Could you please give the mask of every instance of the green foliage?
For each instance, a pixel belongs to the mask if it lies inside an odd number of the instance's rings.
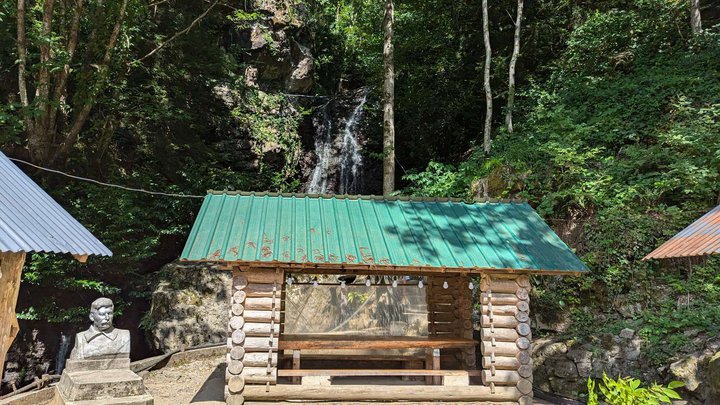
[[[641,381],[628,377],[619,377],[615,380],[610,378],[603,372],[603,378],[601,383],[598,387],[604,398],[604,402],[610,405],[657,405],[665,403],[669,404],[675,399],[679,400],[683,398],[674,390],[684,386],[684,383],[676,381],[670,382],[667,387],[654,383],[651,387],[647,388],[641,387]],[[589,394],[588,405],[600,405],[598,397],[595,391],[595,381],[589,378],[587,385]]]

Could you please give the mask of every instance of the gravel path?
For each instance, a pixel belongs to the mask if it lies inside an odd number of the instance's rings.
[[[223,397],[225,365],[224,356],[220,357],[211,357],[195,360],[149,372],[144,378],[145,385],[155,399],[155,405],[210,404],[216,405],[225,404]]]

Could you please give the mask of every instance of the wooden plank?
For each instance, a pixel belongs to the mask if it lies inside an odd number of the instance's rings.
[[[515,294],[520,287],[515,280],[511,279],[504,279],[494,278],[490,279],[486,277],[482,279],[480,284],[480,288],[482,292],[486,292],[489,290],[495,293],[510,293]]]
[[[25,252],[16,253],[4,252],[0,252],[0,376],[4,376],[3,372],[5,361],[5,357],[19,330],[19,326],[16,317],[16,305],[19,291],[22,268],[25,260]]]
[[[481,314],[485,315],[489,315],[490,311],[492,311],[493,315],[506,316],[514,316],[520,310],[514,305],[490,305],[486,304],[482,306]]]
[[[268,323],[245,323],[242,328],[247,336],[269,336],[271,332],[276,336],[278,336],[280,332],[280,322],[272,324]]]
[[[453,312],[433,312],[435,311],[431,312],[432,316],[432,322],[453,322],[459,319],[459,317]]]
[[[516,357],[496,356],[495,355],[493,363],[491,356],[482,356],[482,365],[483,369],[489,369],[493,366],[499,370],[518,370],[521,365],[520,361]]]
[[[310,349],[392,349],[415,348],[453,348],[474,347],[476,343],[473,339],[469,339],[449,336],[427,337],[399,337],[377,336],[335,335],[289,335],[287,334],[282,336],[280,343],[280,349],[291,349],[295,350]]]
[[[295,377],[318,376],[346,377],[351,376],[448,376],[469,376],[468,371],[462,370],[418,369],[284,369],[278,371],[278,377]]]
[[[248,297],[254,297],[252,298],[263,297],[273,297],[273,290],[277,289],[276,295],[279,296],[281,285],[278,284],[277,287],[273,284],[260,284],[254,283],[248,285],[244,290]]]
[[[490,296],[492,297],[492,301],[493,305],[516,305],[520,300],[516,294],[504,293],[497,293],[493,292],[491,295],[487,293],[481,293],[480,297],[480,301],[482,304],[486,304],[490,302]]]
[[[521,379],[521,378],[517,371],[509,370],[495,370],[494,373],[490,370],[483,370],[481,375],[482,381],[484,385],[488,385],[491,383],[498,385],[510,385],[515,386]]]
[[[252,270],[245,271],[241,273],[247,280],[249,284],[257,283],[258,284],[269,284],[278,283],[278,286],[282,285],[284,272],[280,271],[276,272],[275,269],[250,269]]]
[[[302,360],[331,360],[354,361],[386,361],[407,362],[420,360],[424,361],[426,358],[426,354],[421,354],[417,353],[404,355],[378,354],[363,355],[336,354],[333,352],[326,354],[310,354],[302,353]],[[281,359],[292,359],[292,354],[281,354]],[[446,355],[442,355],[444,358]]]
[[[515,342],[495,342],[494,346],[493,343],[489,341],[482,341],[481,344],[481,353],[486,356],[490,356],[493,352],[497,356],[515,356],[521,351]]]
[[[449,386],[393,386],[385,385],[380,389],[369,389],[367,385],[319,386],[285,385],[276,385],[268,387],[246,385],[243,394],[247,400],[278,401],[351,401],[355,402],[366,401],[420,401],[469,402],[476,403],[491,402],[517,401],[523,394],[516,388],[498,386],[493,389],[488,386],[469,386],[465,387]]]
[[[252,367],[266,367],[269,362],[273,366],[277,366],[278,358],[278,354],[275,352],[269,355],[268,351],[264,351],[260,352],[253,352],[245,353],[243,358],[243,362],[245,366]]]
[[[520,337],[515,329],[497,328],[489,329],[491,328],[483,328],[480,330],[481,340],[486,341],[492,340],[493,338],[497,341],[514,342]]]
[[[277,350],[278,344],[278,338],[271,339],[268,337],[246,337],[243,346],[246,352],[246,357],[248,352],[269,351],[270,349]]]
[[[244,378],[246,384],[252,384],[257,383],[264,384],[266,383],[275,384],[277,380],[277,368],[270,368],[269,371],[267,367],[245,367],[240,375]]]
[[[487,315],[482,315],[481,320],[481,324],[483,328],[489,328],[491,324],[496,328],[515,328],[521,322],[514,316],[493,315],[492,319]]]
[[[279,310],[281,306],[281,301],[279,297],[274,299],[265,297],[255,298],[245,298],[244,305],[246,311],[259,310],[270,310],[274,309]]]
[[[254,310],[250,311],[247,310],[242,313],[244,318],[247,323],[270,323],[273,318],[273,311],[258,311]],[[280,318],[281,312],[278,308],[274,312],[274,321],[280,323]]]

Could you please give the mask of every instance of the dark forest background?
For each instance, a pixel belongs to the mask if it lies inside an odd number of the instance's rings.
[[[592,273],[579,278],[536,278],[532,312],[570,320],[562,332],[544,332],[590,341],[600,332],[632,327],[648,344],[648,367],[660,367],[693,348],[694,336],[682,332],[694,329],[712,337],[720,332],[720,265],[716,260],[645,262],[641,258],[720,201],[720,29],[720,2],[701,1],[702,32],[691,31],[689,0],[613,0],[609,1],[541,0],[525,2],[513,133],[506,132],[504,118],[516,2],[507,0],[490,2],[494,112],[492,152],[481,150],[485,108],[481,1],[398,0],[395,32],[397,185],[401,194],[474,198],[484,180],[492,197],[526,198],[588,265]],[[18,1],[0,2],[0,148],[9,156],[77,175],[131,187],[203,196],[207,189],[300,192],[307,180],[302,161],[307,144],[303,130],[316,105],[294,96],[280,75],[269,74],[277,61],[292,57],[278,31],[310,50],[314,59],[312,86],[301,90],[307,96],[336,97],[363,86],[371,90],[364,126],[367,160],[381,162],[382,4],[377,0],[245,1],[56,0],[49,14],[46,0],[24,2],[25,34],[18,32]],[[70,331],[82,324],[90,301],[99,294],[115,298],[125,323],[137,325],[148,308],[156,271],[178,256],[202,200],[148,195],[82,182],[19,165],[114,252],[113,258],[91,258],[87,266],[51,254],[33,253],[24,270],[18,309],[25,330],[53,326]],[[248,83],[247,68],[264,63],[258,84]],[[381,193],[379,180],[368,182],[364,193]],[[258,57],[252,43],[265,40],[267,52]]]

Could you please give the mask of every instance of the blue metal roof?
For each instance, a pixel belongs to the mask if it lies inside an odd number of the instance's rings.
[[[98,255],[111,256],[112,252],[97,239],[4,155],[0,151],[0,252],[44,252],[67,253],[75,255]]]
[[[587,271],[586,267],[526,202],[483,202],[471,203],[442,199],[387,198],[370,196],[349,197],[236,193],[210,193],[205,199],[181,256],[181,260],[227,262],[289,263],[319,265],[345,265],[379,267],[427,267],[464,270],[528,270],[563,273]]]

